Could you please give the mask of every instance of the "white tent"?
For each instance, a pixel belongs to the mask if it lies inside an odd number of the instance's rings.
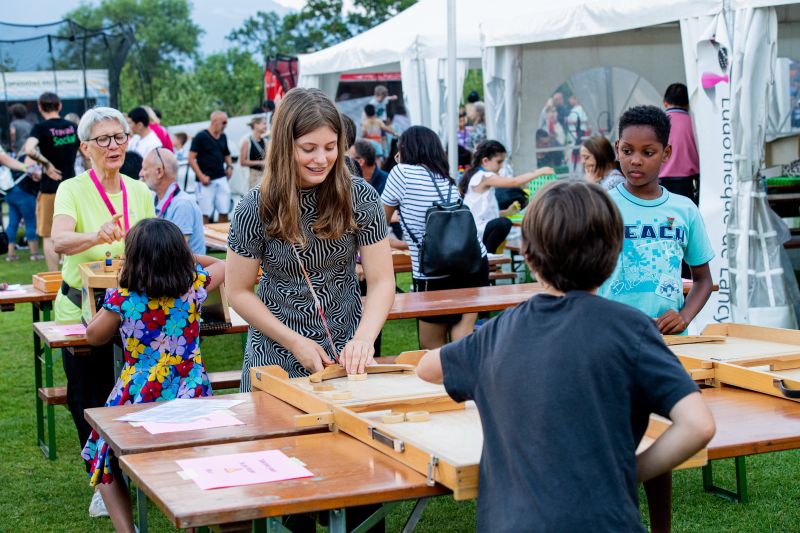
[[[702,324],[730,319],[775,325],[792,325],[779,257],[779,248],[762,189],[754,177],[762,162],[767,116],[767,96],[773,84],[776,34],[778,55],[799,58],[797,44],[800,39],[796,6],[777,10],[768,7],[790,3],[784,0],[653,0],[649,2],[610,0],[565,0],[548,10],[530,8],[511,17],[487,21],[481,27],[484,50],[483,62],[488,134],[510,147],[518,171],[535,166],[533,128],[521,126],[533,122],[549,96],[565,79],[590,67],[609,66],[624,68],[638,74],[662,91],[670,83],[684,80],[689,88],[701,159],[701,209],[717,255],[711,265],[712,275],[720,287],[697,320]],[[701,77],[706,72],[722,76],[729,75],[730,82],[702,88]],[[773,306],[783,308],[777,312],[764,312]],[[792,51],[781,51],[781,41]]]
[[[655,0],[648,2],[633,0],[565,0],[546,8],[527,6],[513,16],[487,20],[481,27],[484,50],[483,67],[488,134],[508,147],[514,156],[515,167],[520,170],[535,166],[536,160],[533,151],[519,148],[535,146],[535,128],[519,128],[519,124],[529,123],[537,117],[545,102],[558,87],[572,76],[593,67],[608,66],[628,70],[648,80],[656,87],[666,87],[669,83],[685,80],[680,29],[677,23],[679,15],[685,17],[706,15],[718,12],[722,6],[722,0]]]
[[[400,70],[407,112],[413,124],[427,125],[444,137],[446,105],[447,0],[421,0],[396,16],[361,34],[331,47],[314,53],[299,56],[299,85],[303,87],[317,87],[334,97],[341,74]],[[481,54],[479,26],[490,8],[496,12],[514,12],[503,7],[522,3],[517,0],[499,0],[490,6],[479,0],[459,0],[456,4],[458,95],[460,100],[465,73],[470,66],[479,67]]]

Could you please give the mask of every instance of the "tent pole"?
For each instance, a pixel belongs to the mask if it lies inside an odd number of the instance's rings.
[[[456,65],[457,57],[456,34],[456,4],[455,0],[448,0],[447,5],[447,13],[448,29],[447,36],[448,40],[447,57],[448,72],[447,93],[447,120],[448,158],[450,174],[454,179],[458,179],[458,156],[457,133],[458,126],[457,119],[458,104],[457,100],[457,72]]]

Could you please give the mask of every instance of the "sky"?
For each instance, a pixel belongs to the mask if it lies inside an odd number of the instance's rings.
[[[195,21],[205,32],[201,40],[201,51],[206,54],[228,48],[229,44],[225,37],[231,30],[241,25],[244,20],[258,11],[275,11],[282,14],[291,9],[300,9],[305,2],[300,0],[191,0],[193,5],[192,16]],[[31,0],[13,3],[11,9],[3,9],[0,20],[13,23],[32,24],[52,22],[59,20],[67,13],[80,5],[80,0]],[[89,4],[98,4],[97,0],[89,0]],[[352,0],[345,2],[345,6],[352,5]]]

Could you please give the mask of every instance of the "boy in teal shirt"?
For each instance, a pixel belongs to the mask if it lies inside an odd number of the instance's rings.
[[[707,301],[712,289],[712,281],[708,263],[714,255],[701,215],[697,207],[689,199],[671,193],[659,185],[658,176],[661,165],[667,162],[671,154],[669,141],[670,122],[665,113],[655,106],[637,106],[627,110],[620,118],[619,139],[616,143],[616,151],[626,182],[608,191],[622,214],[624,226],[623,248],[612,276],[600,287],[599,294],[607,298],[631,305],[653,318],[661,334],[682,334]],[[693,283],[692,287],[684,302],[681,274],[682,260],[690,267]]]

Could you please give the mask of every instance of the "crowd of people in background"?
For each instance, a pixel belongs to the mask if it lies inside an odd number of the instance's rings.
[[[183,132],[170,133],[161,124],[161,112],[145,104],[131,109],[124,116],[129,129],[125,139],[120,141],[125,149],[120,174],[151,183],[157,206],[165,199],[159,192],[168,181],[176,193],[166,195],[171,203],[163,212],[180,226],[196,251],[205,249],[202,225],[212,217],[220,221],[226,221],[231,208],[231,195],[228,185],[233,169],[233,161],[224,132],[228,119],[225,113],[217,111],[211,114],[209,126],[192,137]],[[48,91],[38,98],[37,110],[41,119],[37,122],[33,113],[22,103],[10,105],[9,151],[0,153],[2,163],[13,171],[14,185],[0,199],[8,205],[9,251],[4,260],[18,261],[18,247],[29,247],[31,261],[45,260],[49,271],[57,271],[64,258],[53,249],[51,231],[56,193],[62,183],[91,169],[90,156],[81,145],[77,130],[81,117],[75,113],[62,114],[63,107],[59,96]],[[269,134],[269,118],[275,110],[274,102],[266,101],[254,109],[254,116],[249,123],[252,133],[242,140],[238,154],[240,165],[249,171],[248,187],[252,188],[259,183],[263,172]],[[194,208],[187,210],[187,200],[191,201]],[[24,228],[23,236],[17,237],[20,227]]]
[[[25,106],[12,108],[11,138],[14,158],[0,150],[0,162],[24,176],[8,193],[10,232],[23,220],[33,260],[40,240],[49,270],[57,270],[63,254],[62,283],[53,305],[56,321],[79,321],[84,299],[78,265],[121,254],[126,260],[119,275],[119,289],[109,289],[85,332],[92,352],[79,356],[65,352],[62,360],[68,383],[67,404],[73,417],[94,494],[89,513],[110,515],[118,531],[133,531],[129,494],[111,449],[83,417],[85,408],[212,394],[200,353],[198,323],[202,302],[226,277],[229,303],[250,325],[243,361],[241,391],[250,391],[249,367],[276,363],[297,378],[339,361],[349,373],[361,373],[380,351],[380,334],[396,289],[390,249],[407,250],[412,264],[412,291],[420,292],[489,285],[489,254],[499,252],[513,225],[507,216],[517,212],[527,200],[521,188],[538,178],[555,175],[554,165],[581,165],[586,179],[544,186],[523,222],[525,257],[548,294],[518,308],[531,315],[530,324],[569,314],[553,298],[602,314],[631,346],[648,345],[644,371],[657,385],[663,375],[647,370],[670,356],[658,334],[682,334],[709,297],[712,282],[708,262],[714,256],[697,206],[699,169],[685,86],[675,83],[666,90],[663,107],[636,106],[621,115],[616,144],[593,132],[579,98],[555,93],[544,109],[536,133],[537,148],[544,147],[537,169],[515,175],[506,167],[507,147],[487,137],[484,105],[473,91],[459,113],[458,142],[466,157],[463,174],[455,180],[441,139],[431,128],[410,125],[398,97],[379,85],[364,110],[360,129],[317,89],[292,89],[277,108],[266,102],[256,110],[236,155],[248,174],[249,190],[233,210],[226,263],[205,256],[203,225],[214,219],[226,223],[233,208],[229,184],[234,161],[225,132],[230,118],[222,111],[213,111],[207,127],[192,137],[164,130],[158,110],[142,105],[124,114],[108,106],[89,109],[80,117],[61,116],[62,103],[55,93],[43,93],[37,103],[42,120],[28,129]],[[476,313],[420,318],[419,347],[432,350],[419,366],[422,378],[440,382],[468,371],[469,362],[529,330],[509,322],[514,310],[475,332]],[[692,384],[675,359],[671,375],[681,392],[655,408],[691,438],[659,467],[653,465],[641,476],[653,509],[663,506],[664,472],[707,442],[713,433]],[[465,243],[474,253],[464,269],[438,269],[423,252],[431,235],[428,211],[438,206],[459,207],[468,206]],[[657,255],[636,246],[624,222],[665,219],[670,226],[644,227],[636,238],[657,241],[662,249]],[[543,330],[530,340],[558,360],[587,351],[538,340],[553,334],[553,326],[538,326]],[[645,426],[631,428],[632,412],[642,423],[650,411],[638,413],[634,393],[617,425],[638,435],[627,443],[637,443]],[[125,367],[115,384],[109,342],[118,332],[125,342]],[[502,492],[485,472],[483,459],[479,521],[491,514],[485,503]],[[631,524],[640,521],[635,499],[621,492],[607,498],[625,504]],[[474,398],[467,376],[446,387],[453,398]],[[193,196],[181,187],[181,163],[197,177]],[[576,315],[566,323],[595,327],[597,313]],[[680,265],[684,261],[694,284],[684,300]],[[632,466],[635,445],[606,467]],[[693,417],[702,419],[703,431],[696,435],[684,428]],[[622,357],[617,344],[601,344],[609,358]],[[516,191],[522,201],[500,197],[500,191]],[[615,488],[636,488],[635,475]],[[656,270],[661,277],[655,290],[648,282]],[[624,328],[634,320],[642,325],[635,334]],[[629,307],[596,298],[595,292]],[[495,461],[504,459],[489,443]],[[170,379],[156,379],[155,367]],[[479,410],[492,410],[478,399]],[[6,259],[17,260],[14,248]]]

